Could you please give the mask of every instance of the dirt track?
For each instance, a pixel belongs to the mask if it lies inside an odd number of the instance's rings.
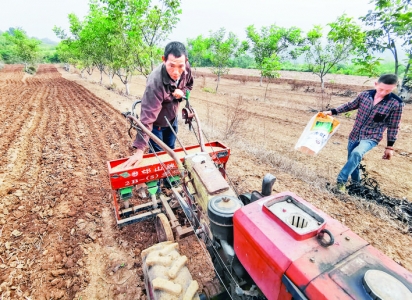
[[[102,88],[79,79],[77,75],[67,75],[72,81],[63,78],[54,66],[41,66],[35,76],[22,75],[21,66],[5,66],[0,75],[0,291],[3,299],[75,299],[143,299],[143,279],[140,264],[140,251],[156,242],[154,227],[151,222],[136,224],[119,229],[115,227],[105,161],[130,155],[129,140],[126,134],[125,122],[113,104],[124,100]],[[286,156],[314,171],[322,169],[313,159],[291,151],[291,146],[306,122],[308,114],[296,117],[295,112],[305,112],[307,107],[318,103],[312,96],[302,92],[287,93],[287,101],[282,102],[275,98],[264,101],[252,100],[251,89],[255,89],[254,94],[262,93],[262,88],[246,85],[233,87],[233,83],[228,80],[221,83],[221,94],[215,96],[201,91],[197,86],[193,93],[193,100],[202,119],[211,130],[210,136],[224,126],[228,100],[244,95],[253,113],[247,123],[251,129],[244,132],[242,138],[250,141],[249,145],[240,146],[242,139],[227,141],[233,151],[229,166],[229,172],[240,189],[258,189],[264,172],[272,171],[278,176],[275,191],[291,190],[338,219],[376,247],[408,269],[412,270],[412,238],[402,233],[398,225],[350,201],[345,203],[327,193],[316,189],[309,183],[280,165],[266,164],[258,156],[254,157],[246,150],[256,144],[262,149],[276,149],[276,155]],[[405,180],[398,184],[396,176],[388,176],[387,183],[376,158],[381,153],[371,155],[368,161],[374,174],[383,182],[383,188],[399,196],[412,194],[408,174],[410,167],[409,141],[401,139],[396,150],[407,154],[394,161],[395,172]],[[323,152],[317,161],[326,161],[329,166],[323,177],[332,178],[345,157],[345,142],[352,120],[343,120],[342,129],[336,137],[337,144],[328,145],[329,150]],[[184,253],[199,252],[195,242],[184,242],[181,246]],[[207,266],[201,258],[190,265],[195,274]],[[409,110],[402,128],[409,130],[412,122]],[[143,78],[135,81],[141,91]],[[94,94],[102,95],[112,106]]]

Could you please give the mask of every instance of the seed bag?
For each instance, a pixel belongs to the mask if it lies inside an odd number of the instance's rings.
[[[297,143],[295,146],[295,149],[302,152],[313,156],[319,153],[320,150],[325,146],[327,142],[330,138],[336,131],[340,125],[339,121],[332,117],[319,112],[319,113],[313,116],[306,126]]]

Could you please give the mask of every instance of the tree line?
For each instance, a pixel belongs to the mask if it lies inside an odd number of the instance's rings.
[[[25,31],[21,28],[15,28],[11,27],[5,32],[0,32],[0,66],[3,62],[7,64],[22,63],[25,65],[25,71],[31,71],[35,69],[35,64],[39,62],[46,62],[53,63],[59,61],[57,55],[55,48],[55,45],[51,44],[50,42],[46,43],[38,39],[28,37]]]
[[[411,88],[412,69],[410,65],[412,61],[412,17],[411,0],[373,0],[374,8],[358,20],[344,14],[325,26],[316,25],[306,33],[298,27],[284,28],[275,24],[260,28],[251,25],[246,28],[246,40],[242,41],[233,33],[222,28],[205,36],[201,35],[186,40],[191,67],[209,67],[217,77],[216,92],[221,76],[228,73],[230,67],[252,65],[261,72],[261,83],[264,78],[274,78],[279,76],[278,71],[288,62],[298,59],[305,62],[305,69],[317,75],[323,89],[325,75],[335,70],[339,65],[350,63],[359,75],[378,76],[382,60],[376,55],[385,51],[392,53],[393,61],[393,72],[402,78],[399,88],[399,93],[405,93]],[[88,14],[82,21],[74,14],[69,14],[70,32],[66,32],[57,26],[52,29],[61,40],[57,48],[57,59],[66,64],[68,70],[72,64],[84,72],[90,73],[96,68],[100,73],[100,83],[104,73],[109,76],[111,85],[114,76],[118,76],[125,86],[127,95],[129,91],[128,83],[133,75],[142,75],[147,76],[160,61],[164,42],[179,21],[179,17],[182,13],[180,0],[159,0],[155,1],[147,0],[90,0]],[[38,44],[35,40],[28,38],[22,29],[0,35],[0,46],[5,44],[13,45],[15,54],[26,66],[35,60]],[[399,51],[406,53],[406,60],[399,60]],[[0,53],[4,57],[1,46]]]
[[[162,0],[153,5],[150,0],[96,0],[90,2],[88,14],[83,21],[73,14],[69,14],[70,33],[66,33],[60,28],[54,27],[54,31],[61,41],[57,49],[58,54],[61,60],[67,63],[67,69],[73,64],[83,72],[91,72],[96,68],[100,73],[100,84],[104,72],[109,76],[111,85],[113,76],[118,76],[126,88],[126,94],[129,94],[129,83],[132,76],[136,74],[147,76],[157,64],[162,54],[161,44],[179,21],[178,17],[181,13],[180,1],[174,0]]]
[[[375,55],[389,50],[393,55],[394,66],[391,71],[402,78],[398,90],[402,95],[412,89],[412,74],[410,65],[412,61],[412,11],[410,5],[410,0],[374,0],[375,8],[360,19],[361,25],[348,15],[342,15],[325,27],[317,25],[306,33],[297,27],[286,28],[273,25],[258,30],[252,24],[246,28],[246,41],[240,42],[233,33],[229,33],[228,37],[224,39],[225,29],[223,28],[207,37],[200,35],[192,39],[188,39],[189,57],[193,66],[210,66],[213,73],[217,75],[219,83],[220,76],[227,73],[232,59],[240,56],[246,52],[251,53],[255,62],[255,67],[261,71],[261,82],[264,77],[271,78],[280,76],[277,71],[281,69],[284,62],[300,58],[304,60],[306,69],[319,77],[323,90],[325,75],[331,72],[340,64],[350,62],[359,74],[375,77],[379,76],[382,59]],[[406,55],[406,59],[400,62],[398,54],[401,49]]]

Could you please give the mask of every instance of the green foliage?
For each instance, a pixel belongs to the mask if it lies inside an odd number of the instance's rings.
[[[92,0],[89,5],[89,13],[83,21],[73,14],[69,14],[70,30],[70,35],[57,27],[53,29],[56,35],[62,40],[57,49],[59,59],[64,62],[76,65],[81,68],[86,69],[98,68],[101,74],[107,70],[112,77],[115,73],[126,86],[126,93],[128,93],[128,83],[133,74],[142,74],[146,76],[151,72],[156,64],[160,61],[162,50],[159,45],[167,36],[179,21],[178,16],[181,12],[179,0],[160,0],[156,1],[146,0]]]
[[[248,48],[254,56],[256,62],[256,66],[263,74],[263,67],[265,59],[271,58],[274,53],[279,57],[279,55],[291,46],[300,45],[303,41],[301,29],[295,27],[287,28],[279,27],[275,25],[272,25],[268,27],[262,27],[259,33],[255,28],[253,24],[246,28],[247,39],[249,40]],[[290,54],[294,55],[297,53],[293,52]]]
[[[47,44],[43,42],[39,46],[39,60],[40,62],[51,63],[59,63],[60,61],[58,57],[57,50],[57,43],[56,45],[52,44]]]
[[[267,83],[265,93],[264,100],[266,100],[267,91],[270,80],[270,79],[275,78],[279,78],[281,74],[277,71],[280,69],[281,65],[279,58],[276,53],[274,53],[269,57],[264,58],[263,62],[262,63],[262,67],[261,71],[263,76],[269,79]]]
[[[211,52],[212,40],[210,37],[204,37],[200,35],[193,39],[187,39],[187,46],[189,61],[192,67],[213,67],[212,59],[213,53]],[[246,68],[250,69],[256,67],[255,61],[253,57],[244,53],[247,49],[247,45],[243,41],[240,46],[236,52],[230,57],[228,63],[228,67],[235,68],[235,67],[242,68]]]
[[[365,35],[362,31],[359,25],[354,22],[352,18],[342,15],[336,21],[329,24],[330,29],[326,37],[326,43],[322,40],[323,36],[322,27],[316,26],[308,32],[307,39],[307,44],[300,49],[305,55],[305,60],[310,71],[319,76],[323,90],[324,86],[324,76],[329,72],[340,63],[347,61],[352,55],[356,55],[358,50],[364,45]]]
[[[359,76],[370,76],[371,73],[369,69],[365,71],[363,68],[356,64],[350,63],[346,64],[344,63],[340,63],[335,66],[331,68],[329,73],[334,74],[352,75]],[[294,71],[305,72],[311,72],[309,69],[307,64],[298,64],[291,61],[282,61],[281,63],[280,70]],[[377,67],[375,73],[381,75],[379,74],[391,73],[393,70],[393,62],[383,61]],[[405,69],[402,65],[400,68],[401,73]],[[377,77],[377,75],[373,77]]]
[[[230,60],[230,67],[237,68],[251,69],[255,69],[257,68],[256,63],[254,57],[251,56],[246,54],[242,54]]]
[[[314,44],[323,36],[322,32],[323,28],[321,26],[317,25],[315,25],[313,29],[309,30],[309,31],[307,34],[307,39],[308,39],[310,44]]]
[[[8,32],[4,33],[3,32],[3,36],[10,47],[9,49],[16,62],[21,62],[25,64],[25,70],[27,70],[28,64],[34,64],[39,57],[39,44],[41,43],[39,40],[27,37],[26,33],[21,29],[17,29],[11,28]]]
[[[210,93],[216,93],[216,90],[208,87],[204,87],[202,90],[205,92]]]
[[[4,61],[6,63],[13,63],[17,62],[18,59],[14,50],[14,46],[13,42],[6,38],[7,34],[8,33],[4,33],[0,35],[0,60]]]
[[[19,63],[24,62],[22,57],[18,51],[18,47],[22,48],[23,46],[27,47],[27,45],[24,45],[26,41],[30,44],[36,45],[38,46],[34,46],[35,52],[33,59],[33,61],[28,63],[39,62],[46,62],[51,63],[58,62],[56,55],[56,45],[52,41],[48,40],[41,41],[36,39],[31,39],[26,36],[23,29],[15,28],[11,28],[6,32],[0,35],[0,60],[4,61],[4,62],[9,64],[14,63]],[[16,39],[20,40],[19,45],[16,43]],[[19,35],[21,31],[25,35],[23,36]]]
[[[282,60],[281,63],[280,70],[294,71],[305,72],[310,72],[306,64],[299,64],[294,61],[286,60]]]
[[[391,72],[398,75],[403,73],[403,79],[400,86],[401,92],[410,79],[409,71],[412,60],[412,11],[409,0],[375,0],[375,9],[361,18],[364,23],[368,28],[367,33],[367,46],[370,52],[382,52],[386,50],[390,51],[393,55],[394,63]],[[399,60],[398,53],[400,47],[407,53],[407,60],[403,63]]]
[[[201,35],[200,35],[193,39],[187,39],[187,46],[188,56],[190,64],[194,67],[206,66],[212,66],[211,57],[211,53],[209,49],[211,45],[211,41],[210,38],[205,38]]]
[[[217,91],[220,80],[221,75],[227,74],[229,71],[230,59],[240,54],[239,47],[239,41],[234,33],[231,32],[230,31],[226,39],[226,31],[224,28],[220,28],[217,32],[211,32],[209,40],[210,44],[210,60],[212,65],[211,70],[213,74],[217,75],[217,82],[216,91]]]
[[[279,78],[281,74],[277,71],[281,69],[281,62],[280,64],[279,57],[275,54],[277,53],[273,53],[270,57],[265,58],[262,63],[262,75],[270,79],[275,78]]]
[[[61,62],[58,55],[57,51],[52,51],[54,52],[48,52],[43,54],[42,58],[42,62],[49,63],[59,63]]]

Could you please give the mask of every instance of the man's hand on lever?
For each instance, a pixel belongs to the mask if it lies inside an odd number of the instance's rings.
[[[171,94],[177,99],[182,99],[184,95],[183,91],[179,89],[177,89]]]

